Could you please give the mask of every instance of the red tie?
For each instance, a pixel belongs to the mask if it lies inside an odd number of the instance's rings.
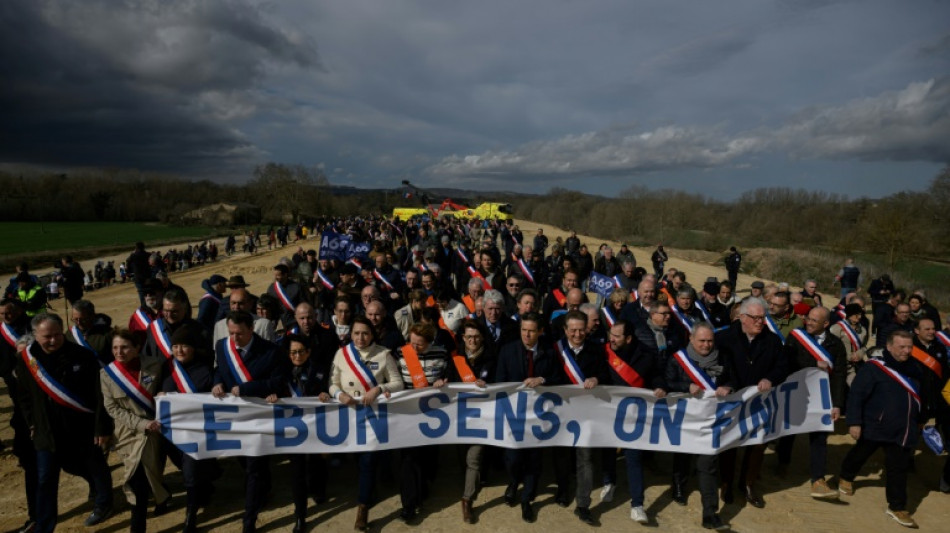
[[[533,356],[534,350],[529,349],[526,350],[526,354],[528,366],[528,377],[533,377]]]

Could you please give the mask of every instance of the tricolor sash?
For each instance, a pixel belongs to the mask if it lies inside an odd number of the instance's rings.
[[[535,280],[532,273],[530,269],[525,262],[523,258],[517,258],[516,261],[519,268],[527,280],[533,285],[535,285]]]
[[[716,386],[712,378],[690,358],[686,350],[677,351],[673,356],[677,362],[693,382],[704,390],[712,392],[716,390]]]
[[[605,319],[609,328],[612,328],[616,322],[616,318],[608,306],[603,308],[603,311]]]
[[[635,369],[624,361],[608,345],[605,347],[608,357],[608,362],[613,370],[631,387],[643,388],[645,384],[644,379],[637,373]]]
[[[9,345],[15,349],[16,348],[16,344],[20,336],[14,329],[13,327],[5,323],[0,323],[0,334]]]
[[[766,314],[765,317],[765,321],[767,328],[775,334],[779,336],[779,337],[784,344],[785,338],[780,329],[773,319],[770,315]]]
[[[361,359],[355,344],[351,343],[341,349],[344,359],[363,387],[366,392],[379,385],[375,378],[366,366]]]
[[[414,389],[426,388],[430,385],[426,377],[418,353],[411,345],[407,344],[402,347],[401,351],[411,378]]]
[[[820,345],[815,339],[802,328],[795,328],[790,333],[791,337],[795,338],[817,362],[826,362],[830,370],[834,368],[834,361],[832,357],[825,348]]]
[[[170,358],[170,365],[173,379],[179,392],[182,393],[196,393],[196,388],[182,364],[176,358]]]
[[[836,315],[842,320],[846,320],[847,316],[843,308],[838,308],[835,312]]]
[[[891,368],[887,367],[883,360],[875,358],[869,360],[869,362],[875,365],[889,377],[896,381],[896,382],[909,393],[920,409],[921,401],[919,393],[913,383],[897,371]]]
[[[155,408],[154,398],[128,371],[117,362],[114,361],[104,367],[104,370],[126,395],[149,414],[154,414]]]
[[[564,293],[558,288],[552,291],[552,293],[559,305],[563,308],[566,303],[566,297]]]
[[[697,308],[703,316],[705,321],[711,324],[712,320],[710,315],[705,305],[702,301],[698,300],[695,303]]]
[[[395,290],[394,286],[390,283],[388,279],[387,280],[378,269],[374,269],[373,272],[374,277],[384,285],[387,291],[391,292]]]
[[[466,267],[471,277],[480,279],[483,287],[485,291],[493,289],[492,287],[480,272],[479,272],[471,265],[467,265]]]
[[[429,268],[424,261],[420,263],[419,268],[422,272],[426,272],[430,270]]]
[[[288,384],[289,390],[292,398],[298,398],[303,396],[303,392],[296,384],[294,380],[291,380]]]
[[[624,286],[620,278],[619,274],[612,276],[612,279],[616,287],[616,288],[620,289],[624,288]]]
[[[217,296],[216,295],[209,292],[206,292],[201,298],[201,300],[207,299],[211,299],[215,301],[216,303],[221,304],[222,300]]]
[[[942,368],[940,362],[935,358],[917,346],[913,346],[912,349],[911,355],[924,366],[936,374],[938,378],[942,378]]]
[[[244,384],[252,381],[252,377],[250,373],[247,369],[239,352],[233,337],[229,336],[226,340],[225,345],[225,353],[227,362],[232,374],[239,383]]]
[[[363,266],[359,260],[355,257],[353,257],[346,261],[346,263],[352,264],[357,267],[358,270],[361,271],[363,270]]]
[[[475,375],[467,361],[466,357],[455,352],[452,357],[453,362],[462,382],[469,383],[473,383],[477,381],[477,379]]]
[[[693,330],[692,319],[683,312],[677,305],[672,305],[671,309],[673,313],[676,318],[685,329],[691,334]]]
[[[946,347],[950,348],[950,335],[942,331],[936,331],[936,338]]]
[[[334,290],[335,286],[326,274],[322,270],[318,269],[317,272],[317,276],[320,282],[326,289],[330,290]]]
[[[32,344],[21,351],[21,355],[26,365],[37,384],[47,395],[57,403],[65,407],[84,413],[93,414],[92,410],[83,405],[81,401],[68,389],[50,376],[40,362],[29,353]]]
[[[467,257],[461,249],[457,248],[456,247],[456,252],[459,257],[464,265],[468,265],[470,263]]]
[[[573,384],[577,385],[581,385],[585,382],[585,377],[573,356],[573,353],[566,338],[564,338],[555,345],[561,357],[565,372]]]
[[[96,355],[97,360],[100,360],[100,364],[103,364],[100,359],[98,352],[91,346],[85,338],[81,331],[74,325],[70,327],[70,331],[75,341],[80,345],[92,352]]]
[[[158,348],[166,358],[172,358],[172,345],[163,320],[162,318],[156,318],[150,325],[150,332]]]
[[[860,337],[847,320],[843,320],[838,322],[842,330],[848,338],[851,344],[853,350],[859,350],[862,346],[862,342]]]
[[[275,281],[273,287],[278,298],[285,309],[291,312],[295,312],[295,308],[292,303],[290,299],[284,291],[279,282]]]
[[[133,319],[135,323],[139,325],[142,330],[147,330],[152,322],[151,318],[140,308],[133,313]]]

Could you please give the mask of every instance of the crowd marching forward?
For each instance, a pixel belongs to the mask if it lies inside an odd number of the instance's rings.
[[[215,481],[222,473],[216,460],[194,460],[164,440],[154,410],[154,398],[167,393],[252,397],[275,403],[292,396],[310,396],[355,407],[404,389],[440,387],[457,381],[479,387],[498,382],[518,382],[532,388],[571,383],[589,389],[607,385],[647,389],[660,398],[671,393],[726,395],[749,386],[767,392],[800,368],[817,367],[830,375],[833,420],[843,419],[855,443],[839,466],[827,464],[827,432],[781,437],[775,444],[778,476],[789,467],[795,440],[808,446],[811,497],[823,501],[851,495],[861,467],[878,448],[885,453],[887,515],[905,527],[917,526],[907,509],[906,483],[923,425],[932,419],[946,439],[950,421],[947,349],[950,339],[924,293],[905,294],[884,275],[869,284],[866,301],[859,294],[860,272],[850,259],[835,278],[842,290],[839,302],[823,302],[815,280],[807,280],[799,292],[786,284],[751,283],[749,296],[736,295],[742,255],[733,247],[725,260],[727,281],[710,278],[693,285],[682,272],[666,268],[667,252],[658,245],[646,270],[625,245],[616,252],[604,243],[593,254],[575,234],[551,243],[541,229],[527,237],[511,221],[392,221],[381,217],[319,220],[310,234],[331,231],[373,244],[369,256],[343,261],[323,260],[302,248],[275,266],[266,292],[253,293],[242,276],[211,276],[202,283],[202,295],[191,295],[170,281],[165,264],[139,243],[126,262],[141,305],[126,317],[106,317],[78,291],[68,291],[69,320],[47,311],[42,287],[23,264],[0,303],[0,370],[13,400],[14,451],[23,469],[29,513],[22,532],[55,530],[60,471],[85,478],[94,507],[84,524],[92,527],[112,516],[115,507],[106,455],[114,450],[124,462],[122,489],[131,507],[131,532],[145,531],[149,499],[154,497],[156,514],[168,513],[171,496],[163,478],[167,460],[181,470],[186,494],[182,530],[193,533],[200,525],[199,510],[212,508]],[[461,519],[468,524],[477,521],[475,504],[486,468],[497,456],[508,472],[504,503],[520,507],[522,520],[533,523],[544,455],[552,455],[557,505],[570,506],[581,523],[596,524],[590,505],[596,470],[602,474],[598,497],[607,502],[615,497],[617,450],[580,448],[504,449],[468,444],[460,447],[466,475],[459,480]],[[727,529],[718,509],[739,499],[758,509],[766,505],[757,487],[767,445],[762,443],[707,456],[674,455],[670,485],[673,502],[687,505],[689,477],[695,471],[702,503],[701,525],[708,529]],[[367,529],[380,465],[396,473],[404,521],[414,521],[438,469],[438,447],[418,447],[389,452],[366,451],[353,455],[358,472],[355,529]],[[328,457],[315,455],[289,455],[296,533],[307,530],[308,499],[320,504],[327,499]],[[254,531],[271,489],[271,457],[240,457],[245,477],[244,532]],[[648,524],[643,469],[656,455],[633,448],[623,450],[632,520]],[[613,279],[614,290],[592,297],[588,291],[592,272]],[[950,493],[950,464],[946,465],[938,489]],[[286,235],[274,235],[271,245],[286,244]]]

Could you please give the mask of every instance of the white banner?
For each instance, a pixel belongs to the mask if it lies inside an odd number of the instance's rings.
[[[401,392],[370,407],[349,408],[334,401],[325,404],[314,398],[288,398],[271,405],[259,399],[227,398],[218,400],[209,394],[172,394],[157,398],[157,412],[166,437],[186,453],[197,458],[274,454],[349,452],[445,444],[475,443],[510,448],[559,446],[634,448],[710,455],[732,447],[767,442],[783,435],[833,430],[828,374],[813,368],[797,372],[768,393],[760,393],[752,386],[722,399],[676,395],[657,400],[649,390],[605,385],[589,390],[574,385],[528,389],[519,384],[497,384],[482,390],[471,384],[455,384],[439,389],[422,389]]]

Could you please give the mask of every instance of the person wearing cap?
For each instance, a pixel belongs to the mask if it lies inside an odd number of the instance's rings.
[[[227,279],[220,275],[216,274],[201,282],[201,287],[206,292],[202,296],[199,302],[198,309],[197,321],[210,331],[214,326],[218,312],[223,303],[223,295],[227,285]]]
[[[153,359],[143,361],[139,354],[141,347],[132,331],[121,329],[112,338],[111,351],[114,362],[100,370],[100,382],[104,409],[115,422],[114,436],[116,453],[123,459],[124,469],[122,484],[127,500],[132,508],[130,529],[132,533],[145,533],[149,491],[153,494],[156,502],[155,515],[161,515],[167,511],[171,495],[162,483],[164,460],[161,454],[162,444],[161,426],[155,418],[154,396],[160,389],[165,362]],[[122,378],[127,379],[141,391],[145,393],[146,403],[142,403],[128,392]]]
[[[231,275],[224,286],[231,292],[235,289],[245,289],[250,286],[242,275]],[[215,323],[225,318],[230,309],[230,292],[228,295],[223,297],[221,303],[215,316]],[[251,302],[251,309],[253,310],[256,305],[258,297],[248,292],[250,296]]]
[[[217,398],[223,398],[229,394],[235,397],[265,398],[272,394],[281,394],[288,387],[289,369],[287,360],[280,357],[278,347],[254,333],[253,326],[254,318],[250,313],[242,311],[231,311],[227,318],[229,337],[215,343],[216,368],[212,393]],[[245,472],[245,509],[243,519],[243,533],[255,533],[258,515],[263,506],[265,496],[269,493],[271,488],[269,456],[257,457],[245,456],[238,459]],[[245,377],[234,370],[232,358],[238,358],[249,375]]]
[[[299,284],[291,279],[289,266],[279,262],[273,269],[274,278],[274,282],[268,286],[267,293],[279,301],[281,308],[280,321],[285,329],[290,328],[294,320],[294,314],[296,306],[302,301],[303,295]]]
[[[34,281],[34,277],[24,270],[15,276],[17,287],[13,297],[19,301],[25,313],[29,317],[34,317],[46,309],[47,294],[44,288],[38,282]]]
[[[176,380],[170,372],[162,383],[160,396],[169,393],[187,394],[192,393],[197,394],[211,392],[213,381],[213,372],[210,364],[211,360],[206,348],[201,328],[191,323],[176,330],[171,337],[172,351],[175,363],[187,379]],[[186,502],[183,533],[196,533],[198,508],[207,504],[214,489],[209,471],[215,465],[215,459],[196,460],[169,443],[165,448],[173,458],[174,463],[180,465],[186,493]]]
[[[143,283],[142,291],[144,302],[130,317],[127,328],[137,337],[139,344],[144,346],[148,327],[153,320],[162,317],[162,312],[161,305],[164,292],[159,282],[154,279],[150,279]]]
[[[840,339],[845,348],[847,362],[847,370],[846,383],[850,386],[859,367],[866,360],[867,345],[870,334],[869,328],[864,323],[864,313],[863,302],[858,303],[859,300],[846,305],[843,311],[845,315],[844,321],[840,320],[830,326],[829,332]],[[845,321],[857,338],[853,340],[846,330]]]

